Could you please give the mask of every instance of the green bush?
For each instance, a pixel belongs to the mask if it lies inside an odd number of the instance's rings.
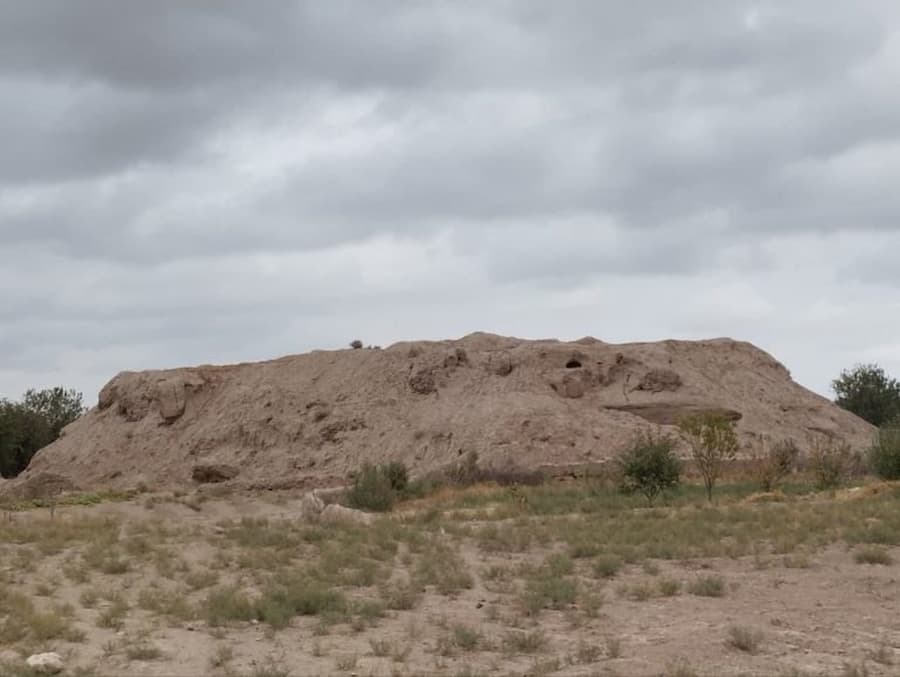
[[[349,506],[354,508],[373,511],[389,511],[399,497],[408,497],[418,492],[419,488],[410,483],[408,469],[404,463],[397,461],[393,461],[385,464],[375,465],[366,462],[353,477],[353,483],[346,497],[346,501]]]
[[[352,486],[348,492],[346,499],[349,506],[358,509],[376,511],[388,511],[393,507],[396,497],[396,493],[392,486],[391,481],[385,466],[376,466],[366,462],[354,477]]]
[[[855,553],[854,558],[857,563],[861,564],[882,565],[887,566],[893,564],[893,559],[888,551],[881,547],[872,545],[863,548]]]
[[[392,490],[400,495],[405,492],[409,484],[409,475],[408,470],[405,464],[398,461],[394,461],[382,466],[382,470],[387,477]]]
[[[886,480],[900,480],[900,416],[891,422],[880,429],[877,440],[869,452],[868,459],[871,470],[879,477]]]
[[[712,597],[723,597],[725,594],[725,582],[722,577],[714,575],[706,575],[694,580],[688,587],[688,591],[692,594],[697,596]]]
[[[763,455],[754,457],[751,462],[754,475],[763,491],[768,492],[776,488],[779,483],[793,471],[797,464],[800,454],[799,448],[793,440],[784,440],[769,448]]]
[[[691,448],[693,460],[704,480],[708,500],[712,502],[712,493],[716,482],[721,475],[726,462],[735,458],[739,445],[733,422],[720,413],[706,412],[683,418],[679,423],[680,432]]]
[[[594,561],[593,566],[594,573],[599,577],[606,578],[613,578],[620,570],[624,563],[621,557],[614,555],[602,555]]]
[[[659,433],[655,435],[651,432],[643,433],[629,448],[621,452],[617,460],[622,475],[621,488],[626,492],[641,492],[651,505],[657,496],[669,488],[676,486],[679,482],[681,466],[674,452],[675,442],[671,437]]]
[[[821,490],[833,490],[845,483],[851,472],[853,461],[853,455],[849,444],[839,440],[828,439],[816,441],[809,456],[809,464],[815,478],[816,487]]]

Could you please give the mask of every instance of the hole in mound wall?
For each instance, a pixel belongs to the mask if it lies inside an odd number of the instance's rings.
[[[576,358],[572,358],[566,363],[565,367],[568,369],[576,369],[582,367],[582,363]]]

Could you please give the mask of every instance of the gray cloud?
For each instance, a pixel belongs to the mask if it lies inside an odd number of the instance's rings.
[[[258,357],[345,342],[360,333],[380,343],[417,336],[438,337],[482,329],[536,336],[596,334],[607,340],[739,333],[798,360],[805,380],[823,391],[830,373],[868,353],[900,369],[896,322],[885,320],[869,334],[847,330],[848,318],[859,319],[852,288],[874,313],[900,284],[889,261],[899,229],[900,138],[900,7],[887,0],[822,3],[639,0],[626,4],[591,1],[461,3],[376,1],[187,3],[173,0],[124,4],[110,0],[23,2],[0,0],[0,282],[0,394],[14,394],[25,385],[71,379],[90,391],[117,368]],[[811,327],[826,339],[821,364],[812,364],[801,335]],[[583,318],[619,316],[597,329]],[[645,310],[639,323],[626,318],[637,304]]]

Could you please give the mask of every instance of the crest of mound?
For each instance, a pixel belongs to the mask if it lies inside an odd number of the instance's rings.
[[[56,485],[84,489],[147,487],[158,489],[212,482],[250,488],[319,487],[339,484],[363,462],[405,461],[415,475],[445,468],[473,450],[483,466],[514,470],[567,469],[606,462],[647,427],[670,426],[685,414],[715,409],[735,420],[744,454],[758,448],[764,440],[794,439],[802,448],[818,435],[840,437],[859,449],[870,443],[873,430],[868,424],[792,381],[788,370],[770,355],[748,343],[727,339],[611,344],[589,337],[572,342],[518,339],[477,332],[457,340],[404,342],[382,349],[319,351],[257,363],[120,373],[102,389],[96,407],[65,429],[63,437],[37,454],[24,474],[4,485],[4,491],[35,491],[34,485],[52,476]]]

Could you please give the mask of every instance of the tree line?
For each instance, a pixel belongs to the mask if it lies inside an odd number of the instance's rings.
[[[63,428],[85,412],[82,394],[72,389],[56,387],[42,390],[28,390],[19,401],[0,399],[0,476],[7,478],[15,477],[25,469],[37,451],[51,443],[59,437]]]

